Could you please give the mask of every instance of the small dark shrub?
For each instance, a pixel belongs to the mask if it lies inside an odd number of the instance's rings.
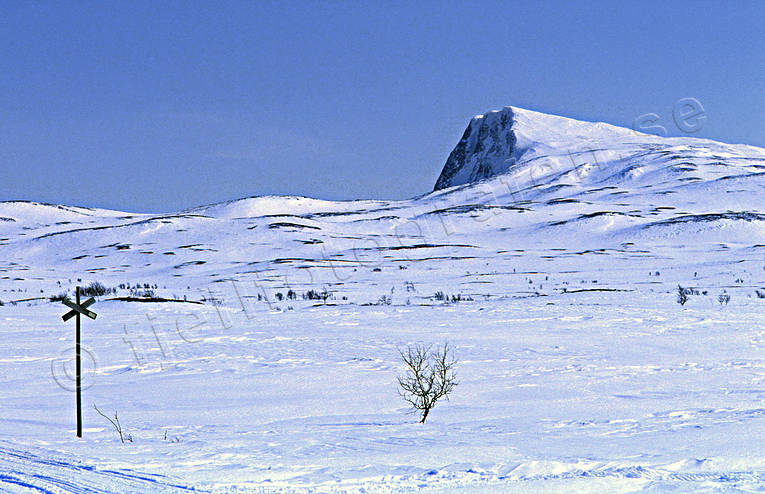
[[[313,300],[320,299],[319,293],[314,290],[310,290],[304,294],[302,298],[309,300]]]
[[[325,289],[321,293],[314,290],[310,290],[303,295],[303,300],[321,300],[325,302],[329,299],[333,298],[332,294]]]
[[[112,293],[113,289],[108,288],[99,282],[93,282],[88,286],[80,289],[80,295],[88,297],[103,296]]]
[[[688,295],[685,288],[679,285],[678,284],[677,295],[677,299],[678,303],[682,306],[686,303],[688,299]]]
[[[66,291],[62,293],[49,297],[49,301],[52,302],[60,302],[66,299],[68,299],[68,295]]]
[[[138,298],[156,298],[156,294],[155,294],[154,290],[140,290],[132,289],[130,292],[130,296]]]

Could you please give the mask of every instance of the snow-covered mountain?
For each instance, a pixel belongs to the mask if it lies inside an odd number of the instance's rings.
[[[765,149],[692,138],[662,138],[604,124],[584,122],[510,107],[474,118],[446,164],[434,192],[406,201],[327,201],[298,197],[257,197],[196,208],[173,214],[138,214],[21,202],[0,202],[0,252],[12,263],[4,268],[10,275],[20,266],[41,268],[67,278],[83,272],[97,273],[102,278],[119,278],[126,272],[146,271],[149,276],[198,273],[218,279],[252,272],[252,262],[267,263],[275,258],[303,259],[302,263],[320,263],[330,259],[355,259],[362,243],[366,251],[383,252],[419,244],[468,244],[490,256],[509,241],[522,248],[565,238],[566,247],[577,248],[596,243],[601,247],[614,247],[626,242],[679,238],[685,241],[764,243]]]
[[[622,178],[632,178],[642,173],[640,168],[625,169],[619,163],[627,164],[639,161],[642,166],[652,161],[661,162],[690,160],[697,164],[720,165],[719,161],[731,158],[745,158],[762,161],[763,149],[741,145],[727,145],[704,139],[686,138],[664,138],[602,123],[590,123],[513,107],[506,108],[473,117],[456,147],[451,153],[434,187],[435,191],[458,185],[470,184],[508,172],[518,174],[523,171],[542,174],[547,167],[561,171],[575,171],[585,164],[607,167],[615,179],[619,172],[625,173]],[[691,171],[676,167],[675,171]],[[579,179],[587,170],[582,170]]]
[[[439,491],[492,492],[620,492],[741,488],[752,491],[765,485],[765,446],[755,433],[763,416],[762,318],[765,299],[765,149],[692,138],[660,138],[605,124],[584,122],[510,107],[474,118],[448,160],[433,192],[405,201],[326,201],[301,197],[254,197],[165,214],[144,214],[18,201],[0,203],[0,390],[0,489],[58,492],[238,491],[275,492],[410,492],[427,486]],[[64,307],[47,299],[97,281],[114,290],[93,305],[99,319],[85,322],[85,345],[91,367],[85,401],[118,412],[136,443],[118,444],[110,425],[88,407],[84,442],[72,439],[72,400],[60,356],[71,354],[70,327],[60,321]],[[400,349],[415,341],[438,343],[448,339],[460,354],[460,385],[449,403],[438,406],[425,426],[412,425],[394,388]],[[145,299],[148,291],[173,303],[132,303],[125,296]],[[688,289],[686,304],[677,304],[678,284]]]

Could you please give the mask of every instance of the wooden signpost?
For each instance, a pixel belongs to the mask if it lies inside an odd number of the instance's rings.
[[[76,318],[76,334],[75,338],[76,360],[76,393],[77,437],[82,438],[82,418],[81,395],[81,348],[80,344],[81,322],[81,314],[95,320],[98,314],[86,309],[96,301],[92,297],[80,304],[80,287],[76,286],[76,298],[75,302],[65,299],[61,302],[65,305],[71,309],[71,310],[61,317],[65,322],[74,317]]]

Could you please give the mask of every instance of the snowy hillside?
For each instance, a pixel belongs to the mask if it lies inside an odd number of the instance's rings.
[[[696,164],[724,165],[718,161],[734,157],[762,161],[763,150],[752,146],[724,144],[704,139],[684,138],[663,138],[603,123],[592,123],[510,107],[473,117],[460,141],[450,155],[435,186],[435,190],[472,183],[510,171],[516,174],[529,171],[531,180],[539,179],[545,168],[574,172],[577,179],[583,178],[591,168],[577,169],[583,165],[606,166],[610,163],[639,161],[622,176],[615,173],[625,173],[624,169],[614,170],[611,178],[633,178],[643,173],[642,165],[646,163],[675,161],[672,165],[683,165],[677,161],[687,160]],[[671,170],[677,172],[690,171],[677,166]]]
[[[325,201],[300,197],[256,197],[166,214],[141,214],[24,202],[0,202],[0,312],[4,334],[0,349],[0,492],[412,492],[666,492],[751,492],[765,487],[765,333],[765,149],[690,138],[660,138],[600,123],[587,123],[510,107],[474,118],[445,165],[433,192],[407,201]],[[447,340],[456,347],[460,384],[449,402],[439,403],[426,424],[417,425],[396,391],[396,375],[402,371],[398,350],[414,342],[439,343]],[[87,380],[84,440],[75,440],[70,368],[73,327],[60,319],[66,307],[48,299],[96,281],[110,289],[93,307],[99,319],[84,322]],[[135,442],[123,445],[91,405],[117,412]],[[678,284],[689,291],[687,303],[677,303]]]

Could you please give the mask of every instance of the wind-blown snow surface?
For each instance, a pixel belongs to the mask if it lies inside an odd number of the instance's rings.
[[[513,108],[485,116],[487,139],[513,132],[512,146],[492,151],[492,163],[508,163],[472,176],[480,151],[465,144],[466,160],[452,172],[453,185],[409,201],[330,202],[296,197],[251,198],[167,215],[149,215],[19,202],[0,203],[0,295],[3,338],[0,342],[0,492],[753,492],[765,489],[765,330],[762,325],[765,296],[765,149],[693,139],[665,139]],[[438,343],[449,340],[457,350],[459,383],[450,401],[437,404],[425,425],[416,424],[396,391],[396,375],[402,371],[397,349],[415,342]],[[83,321],[85,438],[74,439],[74,398],[71,388],[73,324],[59,319],[67,308],[44,299],[95,281],[119,289],[92,305],[99,319]],[[145,284],[161,297],[181,302],[137,303],[114,300]],[[133,443],[121,444],[111,425],[91,408],[95,404],[110,415],[115,409]],[[675,301],[678,284],[696,291],[682,307]],[[328,300],[303,299],[309,290],[327,293]],[[465,184],[459,176],[484,180]]]

